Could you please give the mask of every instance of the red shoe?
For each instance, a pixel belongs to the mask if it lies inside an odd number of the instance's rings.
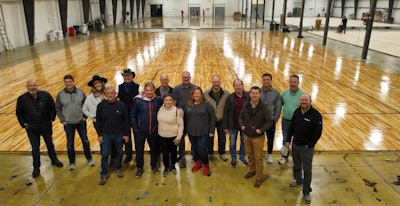
[[[196,160],[196,165],[192,168],[192,172],[193,172],[197,171],[202,168],[202,161],[200,160]]]
[[[203,175],[208,176],[210,176],[210,171],[209,164],[204,164],[203,171]]]

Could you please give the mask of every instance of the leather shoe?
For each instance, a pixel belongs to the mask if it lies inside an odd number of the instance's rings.
[[[99,185],[104,185],[106,183],[107,177],[108,176],[101,176],[99,183]]]
[[[132,161],[132,156],[126,156],[125,160],[124,158],[124,163],[128,163]]]
[[[63,167],[63,163],[61,161],[57,160],[57,161],[51,163],[51,164],[56,166],[59,167]]]
[[[40,169],[38,168],[34,168],[33,172],[32,173],[32,177],[35,178],[40,176]]]

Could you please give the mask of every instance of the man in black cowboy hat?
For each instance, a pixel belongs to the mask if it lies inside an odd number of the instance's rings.
[[[130,113],[134,97],[139,94],[139,85],[132,81],[135,76],[135,72],[128,68],[123,70],[122,74],[124,81],[123,83],[119,85],[118,93],[118,97],[120,101],[124,102],[127,108],[128,112],[129,116],[131,114]],[[132,152],[133,154],[132,145],[132,132],[130,127],[129,137],[128,142],[124,143],[126,156],[124,161],[125,163],[129,163],[132,159]],[[113,150],[110,158],[115,159],[115,153]]]

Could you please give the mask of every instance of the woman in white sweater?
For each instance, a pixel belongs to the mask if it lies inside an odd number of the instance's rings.
[[[97,106],[105,97],[104,91],[105,89],[105,84],[107,81],[107,79],[98,75],[93,75],[92,80],[88,82],[88,86],[92,87],[92,91],[91,92],[86,98],[82,109],[84,114],[88,117],[93,119],[93,124],[97,132],[96,123],[96,116]]]
[[[175,163],[177,162],[177,146],[180,142],[182,137],[184,127],[183,123],[182,112],[173,105],[173,100],[171,94],[166,94],[163,98],[163,106],[159,110],[157,115],[158,125],[158,132],[160,137],[160,144],[163,156],[163,163],[165,168],[163,172],[163,177],[167,176],[167,175],[170,170],[173,174],[177,174],[176,173]],[[171,166],[169,168],[169,162],[171,162]]]

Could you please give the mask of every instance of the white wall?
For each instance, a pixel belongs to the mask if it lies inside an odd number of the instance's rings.
[[[163,17],[181,17],[181,10],[183,10],[185,16],[189,14],[189,9],[190,5],[200,6],[200,11],[205,10],[205,16],[211,16],[214,12],[213,10],[215,6],[221,7],[225,7],[225,16],[232,16],[234,11],[241,11],[241,4],[242,0],[147,0],[145,10],[145,17],[150,17],[150,5],[155,4],[163,4]],[[202,15],[201,11],[199,15]]]
[[[3,13],[4,19],[4,25],[5,25],[8,36],[8,37],[14,48],[22,46],[29,45],[29,39],[28,37],[26,24],[24,10],[22,3],[18,2],[14,3],[5,3],[0,1],[0,3],[2,6]],[[3,46],[2,42],[0,39],[0,42]]]
[[[200,9],[205,11],[207,16],[213,15],[213,10],[216,5],[225,7],[225,16],[232,16],[234,11],[242,11],[242,2],[246,3],[246,0],[147,0],[145,7],[145,17],[150,17],[150,4],[163,4],[163,17],[179,17],[181,9],[185,11],[185,15],[188,15],[188,11],[189,5],[200,5]],[[6,27],[9,38],[14,47],[29,45],[29,41],[28,37],[22,0],[0,0],[0,4],[2,5],[4,14],[4,23]],[[47,33],[51,30],[61,30],[61,23],[58,5],[58,0],[35,0],[35,43],[47,40]],[[84,23],[82,0],[68,0],[67,26],[80,25]],[[305,9],[305,17],[315,17],[319,12],[322,18],[324,15],[322,9],[326,9],[328,0],[306,0]],[[90,19],[93,20],[100,18],[100,11],[99,0],[91,0]],[[112,0],[106,0],[106,21],[107,25],[112,25],[113,21],[112,10]],[[360,0],[357,18],[360,18],[362,13],[369,11],[370,0]],[[275,17],[277,20],[282,13],[283,5],[283,0],[275,0]],[[270,19],[272,12],[272,0],[266,0],[265,15],[266,19]],[[333,8],[332,17],[341,17],[341,1],[336,1],[335,9]],[[117,11],[117,24],[121,23],[122,19],[122,1],[118,0]],[[287,5],[287,12],[292,12],[294,4],[296,7],[302,0],[288,0]],[[388,7],[389,0],[379,0],[377,6],[378,11]],[[392,15],[396,24],[400,22],[400,10],[395,8]],[[345,15],[348,16],[354,12],[354,8],[345,8]],[[354,7],[354,0],[346,0],[346,7]],[[248,7],[250,13],[251,3],[255,4],[256,0],[248,0]],[[400,0],[395,0],[394,7],[400,8]],[[134,6],[134,21],[137,21],[136,16],[136,3]],[[263,4],[265,0],[258,0],[259,4]],[[127,9],[129,12],[129,0],[127,2]]]
[[[35,38],[35,42],[39,42],[46,41],[47,39],[47,33],[50,31],[61,30],[61,23],[58,2],[52,1],[36,1],[35,4]],[[42,12],[42,11],[46,11],[47,12]]]
[[[91,2],[90,5],[90,16],[89,20],[94,21],[99,18],[101,17],[100,10],[100,5],[98,1],[94,1],[96,2]]]

